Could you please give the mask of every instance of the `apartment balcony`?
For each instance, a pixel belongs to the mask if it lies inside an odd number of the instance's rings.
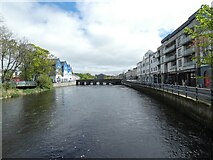
[[[174,56],[167,57],[165,60],[165,62],[167,62],[172,61],[176,59],[176,55],[172,55]]]
[[[188,43],[193,39],[189,36],[188,36],[184,38],[183,38],[180,43],[180,45],[183,45]]]
[[[190,62],[186,62],[183,64],[183,68],[186,69],[195,68],[195,64],[197,64],[193,61],[188,61]]]
[[[172,71],[176,71],[177,69],[177,65],[173,65],[175,66],[171,66],[169,70],[171,72]]]
[[[171,46],[170,47],[165,49],[164,52],[164,54],[166,54],[171,52],[175,50],[176,49],[176,45],[175,44]]]
[[[156,58],[159,58],[160,56],[160,54],[158,53],[156,53]]]
[[[195,50],[193,46],[192,48],[191,48],[184,50],[183,54],[181,55],[186,56],[190,55],[195,52]]]

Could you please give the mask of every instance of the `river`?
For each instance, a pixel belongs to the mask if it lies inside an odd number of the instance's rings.
[[[2,128],[3,146],[3,158],[77,158],[81,157],[90,158],[141,158],[188,158],[197,157],[208,158],[212,156],[213,150],[213,140],[212,131],[207,130],[206,128],[182,114],[171,106],[167,106],[149,96],[127,87],[123,86],[72,86],[68,87],[58,88],[50,91],[34,95],[30,95],[11,99],[3,100],[2,105],[3,124]]]

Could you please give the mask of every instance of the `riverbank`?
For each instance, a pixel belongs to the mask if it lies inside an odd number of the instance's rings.
[[[43,89],[39,88],[29,89],[10,89],[6,90],[1,88],[0,97],[0,99],[14,98],[15,97],[27,95],[32,94],[36,94],[50,90],[52,89]]]
[[[39,88],[27,89],[10,89],[6,90],[2,88],[0,88],[1,92],[0,93],[0,99],[14,98],[15,97],[27,95],[34,94],[36,94],[50,90],[52,89],[43,89]],[[68,86],[72,86],[76,85],[76,81],[74,81],[72,82],[57,83],[53,83],[53,89],[56,88]]]

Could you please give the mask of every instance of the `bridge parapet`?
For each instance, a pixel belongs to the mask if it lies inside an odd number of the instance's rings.
[[[90,79],[88,80],[76,80],[76,85],[95,85],[99,84],[100,85],[105,85],[103,84],[107,85],[111,85],[109,84],[116,85],[121,85],[121,83],[122,79]]]

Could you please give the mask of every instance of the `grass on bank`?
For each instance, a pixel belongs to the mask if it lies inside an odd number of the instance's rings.
[[[25,95],[40,93],[46,91],[51,90],[49,89],[43,89],[36,87],[38,88],[28,89],[15,89],[17,88],[13,89],[10,89],[6,90],[1,88],[0,97],[0,99],[12,98]]]

